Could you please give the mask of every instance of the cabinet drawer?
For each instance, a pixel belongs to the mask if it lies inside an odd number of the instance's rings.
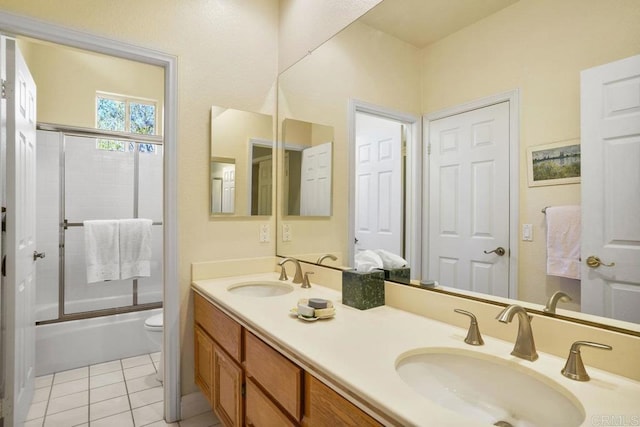
[[[245,420],[247,427],[269,427],[296,426],[288,418],[259,388],[251,379],[247,379],[246,384],[246,401]]]
[[[247,375],[251,377],[265,389],[277,403],[296,420],[300,421],[302,404],[301,399],[302,370],[297,366],[251,333],[245,332],[245,367]]]
[[[305,376],[305,415],[301,426],[351,426],[355,427],[374,426],[382,426],[377,421],[331,389],[311,375],[307,373]]]
[[[231,318],[221,311],[199,294],[194,292],[194,316],[195,322],[213,338],[236,362],[240,363],[241,359],[241,326]]]

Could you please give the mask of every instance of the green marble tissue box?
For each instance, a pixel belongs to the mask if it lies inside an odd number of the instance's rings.
[[[342,273],[342,303],[349,306],[362,310],[370,309],[371,308],[381,306],[385,304],[384,280],[384,272],[381,270],[376,270],[366,273],[362,273],[355,270],[344,270]]]

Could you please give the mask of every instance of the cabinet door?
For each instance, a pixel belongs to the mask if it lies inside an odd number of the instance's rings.
[[[377,421],[321,382],[311,375],[307,373],[305,377],[306,390],[305,395],[305,412],[302,425],[306,427],[325,426],[352,426],[356,427],[369,426],[382,426]]]
[[[249,377],[246,381],[246,407],[245,422],[247,427],[294,427],[295,425],[260,389]]]
[[[235,363],[232,358],[225,353],[216,343],[213,347],[213,407],[215,412],[224,424],[228,427],[242,426],[243,422],[242,386],[243,382],[243,373],[242,368]]]
[[[195,381],[211,405],[213,401],[212,392],[213,379],[212,375],[213,359],[213,342],[205,332],[200,328],[196,326],[194,339],[195,345]]]

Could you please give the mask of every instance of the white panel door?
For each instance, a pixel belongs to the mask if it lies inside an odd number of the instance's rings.
[[[34,393],[35,357],[35,337],[36,235],[35,204],[36,180],[36,85],[16,44],[15,40],[3,37],[2,42],[6,47],[6,106],[7,187],[6,242],[6,275],[3,286],[5,294],[4,309],[6,338],[5,359],[5,396],[8,400],[9,411],[5,419],[5,425],[21,425],[27,414]]]
[[[430,158],[429,203],[429,277],[438,281],[441,285],[499,296],[508,297],[509,289],[509,101],[458,114],[430,122],[429,129]],[[504,254],[500,256],[498,248],[503,248]]]
[[[404,256],[402,239],[403,229],[402,219],[404,216],[403,208],[402,163],[402,124],[396,121],[357,112],[356,119],[356,139],[355,226],[356,252],[367,249],[384,249],[400,256]]]
[[[307,216],[331,216],[332,156],[332,142],[327,142],[303,150],[302,154],[300,208],[300,215]]]
[[[583,71],[581,77],[582,226],[581,247],[582,270],[581,275],[581,311],[589,313],[639,323],[640,319],[640,106],[640,55]],[[590,257],[597,257],[603,264],[592,263],[592,268],[587,263]]]
[[[273,186],[272,159],[260,161],[258,167],[258,215],[271,215],[272,207],[272,190]]]
[[[234,213],[235,209],[235,165],[231,166],[225,167],[223,169],[222,196],[222,213]]]

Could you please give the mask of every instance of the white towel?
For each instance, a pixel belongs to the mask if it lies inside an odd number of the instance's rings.
[[[378,254],[371,250],[363,250],[356,253],[354,257],[354,263],[355,269],[359,272],[363,273],[370,272],[376,269],[383,269],[383,264],[382,260]]]
[[[557,276],[575,279],[580,279],[580,274],[581,264],[580,259],[581,243],[581,211],[580,206],[560,206],[556,207],[547,207],[546,212],[547,236],[547,274]]]
[[[381,249],[374,249],[373,251],[379,255],[382,261],[384,269],[395,269],[399,268],[406,267],[408,263],[405,259],[400,256],[388,251]]]
[[[119,221],[120,245],[120,279],[125,279],[139,277],[150,277],[150,263],[152,252],[151,248],[152,232],[152,220],[148,219],[125,219]]]
[[[117,220],[94,220],[83,222],[87,276],[87,282],[90,283],[111,280],[118,280],[120,277],[119,254],[119,225]]]

